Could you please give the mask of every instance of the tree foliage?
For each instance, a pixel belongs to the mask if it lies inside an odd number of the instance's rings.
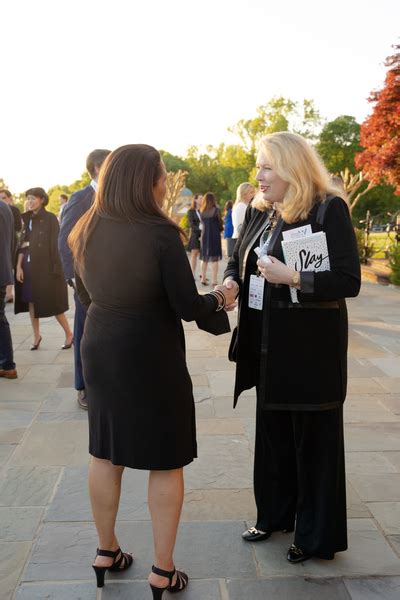
[[[373,104],[373,110],[361,126],[361,146],[365,149],[356,156],[356,166],[363,171],[366,179],[377,184],[385,182],[395,187],[396,194],[400,196],[400,45],[396,45],[394,54],[386,59],[386,64],[389,68],[387,72],[383,88],[372,92],[368,101]]]
[[[333,174],[338,174],[346,169],[351,173],[356,173],[356,168],[354,162],[355,155],[361,150],[360,143],[360,126],[353,116],[346,115],[342,115],[331,121],[325,124],[322,130],[317,143],[316,148],[323,160],[329,172]]]
[[[264,105],[259,106],[256,111],[256,115],[250,119],[242,119],[228,130],[238,136],[247,152],[254,157],[256,152],[257,146],[260,140],[264,135],[280,131],[292,131],[300,134],[312,140],[316,138],[318,130],[322,122],[321,117],[312,100],[304,99],[302,103],[296,102],[290,99],[279,96],[271,99]]]

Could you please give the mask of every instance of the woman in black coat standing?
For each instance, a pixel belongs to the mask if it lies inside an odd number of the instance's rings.
[[[332,183],[326,170],[316,153],[301,136],[285,132],[267,135],[261,143],[257,161],[259,193],[247,211],[234,254],[225,271],[225,284],[241,292],[237,337],[230,347],[231,357],[237,361],[234,406],[242,390],[256,386],[257,396],[254,490],[258,512],[256,525],[242,534],[246,541],[264,541],[275,531],[295,531],[294,542],[286,556],[293,564],[314,557],[332,559],[335,553],[347,549],[346,509],[343,427],[343,404],[346,395],[348,326],[345,298],[356,296],[360,288],[360,269],[356,241],[347,206]],[[316,272],[290,269],[284,262],[281,242],[284,233],[308,225],[312,232],[325,231],[331,270]],[[289,287],[297,289],[298,303],[292,302]],[[255,248],[262,255],[259,260]]]
[[[34,335],[34,339],[30,350],[37,350],[42,340],[40,333],[40,318],[55,316],[65,333],[65,342],[61,349],[69,349],[73,342],[73,336],[66,317],[64,313],[68,310],[68,298],[67,285],[64,278],[57,244],[59,229],[57,217],[44,209],[49,200],[44,188],[30,188],[26,193],[28,211],[22,215],[24,225],[18,253],[16,272],[15,307],[15,314],[29,311]]]
[[[90,454],[89,485],[93,513],[99,537],[99,548],[94,565],[98,587],[103,587],[105,571],[129,568],[133,558],[120,550],[115,531],[123,467],[149,470],[148,502],[152,521],[155,552],[155,564],[149,577],[154,599],[161,598],[165,589],[176,592],[185,588],[188,577],[174,568],[173,553],[183,498],[183,468],[197,456],[195,414],[192,386],[185,359],[184,335],[181,320],[195,321],[203,327],[222,325],[221,333],[230,330],[223,307],[234,300],[234,292],[226,290],[198,295],[178,226],[164,214],[162,207],[166,191],[166,171],[158,151],[148,145],[128,145],[117,149],[109,155],[103,165],[93,206],[79,221],[69,237],[75,260],[81,299],[88,308],[81,348],[89,411],[89,450]]]
[[[200,239],[202,226],[201,221],[199,207],[200,209],[201,198],[201,194],[196,194],[193,199],[191,207],[188,211],[187,215],[190,228],[190,235],[187,249],[190,254],[190,260],[193,276],[195,276],[196,268],[200,250]]]

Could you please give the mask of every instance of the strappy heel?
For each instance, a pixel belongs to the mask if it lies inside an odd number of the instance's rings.
[[[42,340],[42,336],[40,336],[37,342],[38,343],[33,343],[30,348],[31,351],[35,351],[39,349],[40,344]]]
[[[133,562],[133,558],[130,554],[122,552],[119,547],[116,551],[112,551],[97,549],[96,556],[102,556],[112,558],[114,559],[113,563],[109,566],[105,567],[101,566],[92,565],[96,575],[97,584],[97,588],[101,588],[104,587],[104,582],[105,574],[107,570],[113,572],[118,571],[122,571],[127,569],[131,566]],[[121,557],[117,560],[118,555]]]
[[[158,587],[150,584],[153,596],[153,600],[162,600],[163,593],[167,590],[171,593],[176,593],[181,591],[185,589],[188,583],[189,578],[185,572],[174,569],[173,571],[166,571],[159,568],[153,565],[152,568],[152,572],[158,575],[169,579],[169,585],[163,588]],[[172,586],[172,580],[176,572],[177,578],[176,583]]]

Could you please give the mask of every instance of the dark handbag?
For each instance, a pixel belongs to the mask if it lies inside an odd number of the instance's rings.
[[[198,328],[214,335],[219,335],[227,333],[231,331],[230,325],[227,313],[222,309],[221,311],[215,312],[205,317],[195,320]]]
[[[236,362],[237,360],[237,345],[238,327],[236,326],[233,331],[231,340],[228,352],[228,357],[231,362]]]

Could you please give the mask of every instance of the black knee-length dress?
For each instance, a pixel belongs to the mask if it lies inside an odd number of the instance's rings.
[[[101,217],[88,242],[83,265],[79,270],[84,289],[79,293],[83,301],[86,289],[90,300],[81,347],[83,367],[89,406],[89,451],[93,456],[110,460],[115,464],[141,469],[167,470],[181,467],[191,462],[197,456],[194,400],[191,380],[186,366],[184,335],[180,318],[189,321],[216,314],[217,300],[212,295],[198,295],[184,247],[176,230],[170,225],[148,224],[132,224]]]

